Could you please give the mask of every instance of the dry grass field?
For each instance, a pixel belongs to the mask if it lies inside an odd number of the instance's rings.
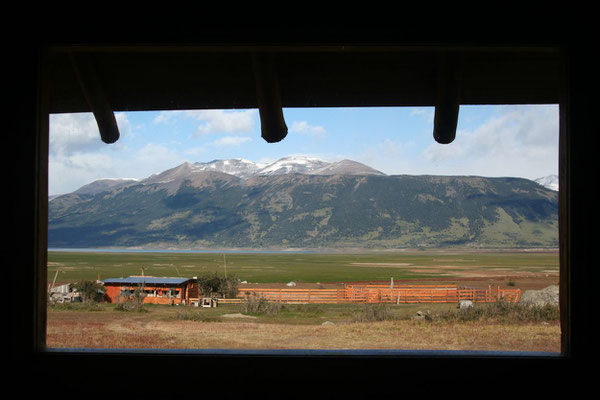
[[[200,349],[317,349],[335,350],[348,349],[460,350],[560,352],[560,328],[558,321],[510,323],[499,321],[435,322],[405,318],[380,321],[357,322],[353,314],[360,311],[347,312],[336,310],[331,312],[319,306],[318,312],[314,312],[315,305],[310,305],[314,310],[297,311],[295,317],[281,313],[277,316],[245,316],[234,306],[224,306],[208,311],[200,309],[182,310],[178,307],[156,306],[146,313],[130,313],[113,311],[105,307],[104,311],[51,310],[48,315],[47,346],[59,348],[109,348]],[[416,310],[435,311],[439,306],[421,304],[420,306],[391,306],[404,308],[403,312],[416,315]]]

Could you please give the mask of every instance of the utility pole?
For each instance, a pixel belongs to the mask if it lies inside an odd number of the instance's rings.
[[[59,272],[60,268],[57,268],[52,284],[52,286],[48,289],[48,293],[53,289],[57,278],[57,276]]]
[[[223,254],[224,266],[224,271],[225,277],[227,280],[227,276],[226,261],[225,254]]]

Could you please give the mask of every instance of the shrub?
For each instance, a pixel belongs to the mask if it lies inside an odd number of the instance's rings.
[[[556,321],[561,317],[558,305],[548,304],[542,306],[528,305],[503,301],[493,303],[488,303],[476,304],[472,307],[460,310],[454,310],[433,314],[429,314],[425,320],[431,322],[464,322],[493,320],[512,323],[517,322],[545,322]]]
[[[59,311],[75,310],[76,311],[90,311],[92,312],[103,311],[104,309],[101,304],[94,302],[83,302],[75,303],[67,302],[61,303],[53,302],[48,304],[48,306],[53,309]]]
[[[138,286],[131,295],[126,297],[120,302],[114,308],[119,311],[127,311],[144,312],[149,311],[143,307],[143,303],[145,296],[141,286]]]
[[[178,320],[182,320],[202,322],[220,322],[220,319],[218,317],[205,315],[201,312],[182,311],[184,312],[179,312],[175,314],[172,318]]]
[[[244,313],[249,314],[263,314],[272,316],[274,315],[278,315],[284,306],[279,302],[269,302],[266,298],[252,294],[247,296],[243,305],[244,309]]]
[[[294,304],[285,306],[282,310],[287,312],[292,313],[305,317],[313,317],[321,315],[325,312],[320,304]]]
[[[354,316],[354,322],[364,322],[383,321],[393,319],[393,315],[388,306],[384,303],[378,303],[376,304],[370,304],[361,310],[361,312]]]

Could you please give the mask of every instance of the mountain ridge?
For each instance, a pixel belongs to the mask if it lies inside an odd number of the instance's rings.
[[[179,165],[143,179],[131,178],[103,178],[97,179],[79,188],[71,193],[88,194],[95,194],[106,190],[138,184],[145,184],[163,182],[177,179],[177,174],[182,178],[196,172],[219,172],[235,176],[243,179],[247,179],[255,176],[297,173],[315,175],[375,175],[386,176],[388,175],[362,163],[346,159],[335,162],[328,162],[315,157],[297,156],[287,156],[270,163],[257,163],[243,158],[225,159],[218,159],[207,162],[185,162]],[[547,188],[558,191],[558,175],[549,175],[533,180],[533,181]],[[63,194],[49,196],[49,201],[64,195]]]
[[[229,163],[226,168],[248,177],[244,178],[209,167],[210,163],[198,164],[186,163],[138,181],[123,182],[100,192],[78,191],[54,199],[49,205],[48,242],[51,247],[258,248],[343,248],[347,247],[386,248],[450,246],[491,247],[552,247],[558,244],[558,193],[530,180],[521,178],[492,178],[472,176],[386,175],[356,162],[322,163],[306,159],[298,163],[298,158],[284,160],[263,174],[246,174],[248,163]]]

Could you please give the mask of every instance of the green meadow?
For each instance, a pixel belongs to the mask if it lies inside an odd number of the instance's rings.
[[[376,281],[433,278],[444,278],[453,272],[471,270],[515,270],[536,273],[557,273],[559,264],[558,252],[543,252],[446,250],[407,251],[353,254],[291,253],[249,253],[113,252],[94,252],[48,251],[48,283],[52,283],[56,275],[56,282],[73,282],[81,280],[116,278],[143,274],[148,276],[191,277],[215,273],[231,276],[253,283],[294,282],[316,283],[363,281]]]

